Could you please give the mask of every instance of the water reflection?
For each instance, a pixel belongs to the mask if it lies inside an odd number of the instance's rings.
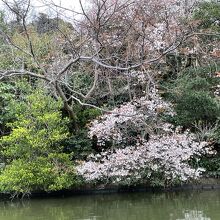
[[[196,192],[186,191],[188,192],[170,193],[141,193],[121,194],[82,196],[68,198],[48,199],[37,199],[15,202],[0,202],[0,220],[146,220],[220,220],[220,191],[210,191]]]
[[[178,219],[176,220],[211,220],[211,218],[207,217],[206,218],[203,212],[204,211],[191,210],[187,211],[184,213],[184,218]]]

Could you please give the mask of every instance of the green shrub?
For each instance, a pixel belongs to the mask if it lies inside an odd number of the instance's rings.
[[[217,2],[212,0],[213,1],[206,1],[199,3],[197,8],[194,12],[194,19],[200,20],[201,22],[200,27],[205,28],[211,28],[215,30],[220,30],[220,3]]]
[[[182,126],[190,127],[197,123],[201,122],[206,123],[215,123],[215,122],[220,114],[220,107],[218,102],[212,97],[211,97],[209,93],[204,91],[196,91],[193,89],[191,90],[185,91],[183,94],[178,97],[177,102],[175,106],[175,110],[177,114],[174,118],[175,122],[179,125],[184,125]]]
[[[69,188],[73,185],[74,179],[73,173],[75,172],[73,167],[70,163],[69,155],[65,154],[49,154],[48,157],[38,157],[31,161],[24,160],[23,158],[14,160],[9,164],[6,167],[2,172],[0,176],[0,190],[3,192],[12,192],[17,194],[21,193],[25,194],[34,191],[42,190],[47,191],[61,190],[62,189]]]
[[[59,110],[61,107],[61,102],[55,100],[47,94],[42,91],[34,90],[32,94],[24,96],[20,102],[17,100],[11,101],[11,107],[16,114],[15,115],[16,120],[8,124],[11,130],[10,134],[1,138],[0,140],[1,154],[4,159],[5,166],[0,175],[0,190],[4,192],[23,193],[28,193],[34,190],[58,190],[68,188],[76,183],[75,180],[75,176],[74,167],[70,159],[71,155],[63,153],[63,147],[60,143],[69,136],[67,126],[68,120],[61,117],[61,113]]]
[[[93,152],[92,147],[92,143],[91,139],[88,138],[87,130],[85,129],[81,129],[77,131],[72,135],[72,136],[64,140],[63,144],[64,146],[64,152],[69,153],[73,153],[73,159],[86,159],[87,156],[92,152]]]
[[[176,113],[174,117],[169,120],[177,125],[181,125],[187,128],[192,128],[195,124],[202,123],[207,124],[211,124],[215,123],[220,115],[220,104],[219,100],[214,95],[215,88],[219,83],[219,79],[213,77],[216,70],[216,68],[208,67],[202,67],[204,68],[189,69],[181,73],[176,80],[171,79],[163,85],[165,89],[164,97],[173,103]]]
[[[78,123],[79,128],[84,128],[90,121],[94,119],[100,115],[101,115],[101,111],[97,109],[93,108],[88,108],[87,106],[87,108],[80,105],[76,105],[74,108],[74,109],[76,113],[77,121],[77,125]]]
[[[220,151],[220,128],[219,119],[218,122],[216,124],[216,128],[212,135],[211,136],[212,139],[215,140],[219,147],[219,153]]]

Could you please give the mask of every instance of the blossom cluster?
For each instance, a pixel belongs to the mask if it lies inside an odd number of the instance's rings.
[[[133,146],[129,146],[122,149],[118,148],[118,149],[111,150],[95,155],[90,155],[88,161],[85,161],[76,167],[78,174],[82,176],[87,182],[95,182],[125,184],[134,184],[138,182],[149,182],[153,180],[155,173],[160,175],[163,180],[168,184],[172,184],[176,181],[186,181],[191,178],[195,179],[199,177],[203,170],[202,168],[192,168],[188,163],[192,157],[199,156],[204,153],[213,153],[207,146],[207,142],[196,142],[193,135],[187,132],[182,134],[176,133],[164,136],[155,135],[147,142]]]
[[[157,93],[157,89],[153,89],[147,97],[142,97],[134,100],[114,109],[111,113],[107,113],[92,122],[89,127],[89,137],[91,138],[96,135],[98,141],[98,145],[104,146],[106,142],[110,141],[114,141],[114,144],[121,144],[122,142],[126,142],[128,136],[130,136],[129,129],[130,128],[134,130],[136,129],[136,133],[140,136],[135,138],[140,138],[141,134],[152,132],[150,130],[155,128],[165,130],[163,131],[168,131],[168,127],[172,126],[160,120],[159,116],[161,113],[169,115],[173,115],[172,107],[170,103],[164,101]]]
[[[118,143],[122,142],[123,138],[121,133],[119,129],[118,129],[116,125],[120,123],[123,123],[131,119],[131,117],[136,115],[137,114],[135,104],[134,106],[131,102],[113,110],[111,113],[103,115],[100,119],[102,121],[96,120],[94,120],[91,124],[89,132],[89,136],[91,139],[94,135],[97,137],[99,146],[100,145],[105,145],[105,142],[114,139],[115,142]]]
[[[135,70],[131,71],[123,74],[126,76],[131,78],[132,79],[136,79],[138,83],[147,83],[145,82],[149,79],[148,78],[146,74],[146,71],[140,71]]]

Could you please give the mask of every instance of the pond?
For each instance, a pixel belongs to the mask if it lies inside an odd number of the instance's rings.
[[[14,202],[6,201],[0,201],[0,220],[220,220],[220,191],[215,190],[211,191],[192,191],[176,192],[154,193],[132,193],[114,194],[77,196],[65,198],[54,198],[34,199]]]

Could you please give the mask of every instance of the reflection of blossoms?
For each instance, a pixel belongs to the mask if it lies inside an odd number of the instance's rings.
[[[194,141],[194,137],[188,133],[181,134],[173,133],[174,134],[163,136],[153,136],[149,142],[145,142],[141,144],[137,144],[136,146],[129,146],[123,149],[116,149],[113,151],[102,152],[101,154],[94,155],[90,155],[89,160],[77,166],[78,174],[82,176],[88,182],[108,182],[130,184],[145,181],[152,180],[155,173],[162,175],[162,177],[166,182],[171,184],[177,180],[182,181],[186,181],[192,178],[197,179],[204,170],[200,168],[192,168],[188,163],[191,158],[195,156],[199,156],[203,153],[207,153],[206,144],[205,142],[199,143]]]
[[[178,219],[176,220],[211,220],[211,218],[207,217],[205,217],[203,211],[193,210],[188,210],[190,211],[186,211],[184,214],[184,218]]]

